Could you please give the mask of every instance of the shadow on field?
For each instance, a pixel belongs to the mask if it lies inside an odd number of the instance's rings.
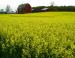
[[[51,54],[51,50],[49,49],[48,48],[48,52],[42,51],[41,53],[37,53],[37,48],[33,48],[29,42],[29,46],[28,49],[24,49],[25,52],[23,52],[23,45],[20,46],[19,43],[17,46],[16,42],[13,46],[10,42],[11,42],[10,39],[10,38],[5,37],[8,35],[5,36],[4,34],[4,36],[0,34],[0,58],[51,58],[52,55],[49,54]],[[31,38],[31,37],[30,36],[30,38]],[[42,46],[42,48],[43,48],[43,47]]]
[[[52,48],[51,50],[50,46],[47,46],[45,50],[44,46],[45,47],[44,43],[42,43],[40,44],[41,48],[41,51],[39,48],[33,47],[31,43],[33,42],[31,40],[34,38],[31,36],[29,36],[29,44],[28,42],[25,46],[22,41],[22,45],[18,44],[15,42],[13,46],[11,43],[10,38],[7,38],[7,35],[4,35],[0,34],[0,58],[62,58],[68,56],[63,53],[55,54],[57,53],[52,52]],[[72,55],[75,56],[75,50],[73,49]],[[39,52],[37,51],[40,50]],[[27,37],[27,39],[28,39],[28,38]]]
[[[22,47],[20,47],[17,45],[15,44],[13,47],[10,43],[10,40],[8,38],[4,38],[6,37],[0,34],[0,58],[22,58]],[[8,40],[8,41],[7,42],[7,40]]]

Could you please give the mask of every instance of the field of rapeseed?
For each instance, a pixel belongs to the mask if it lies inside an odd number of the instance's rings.
[[[40,13],[26,14],[6,14],[4,15],[0,14],[0,58],[75,58],[75,13],[73,12],[48,12],[44,13]]]

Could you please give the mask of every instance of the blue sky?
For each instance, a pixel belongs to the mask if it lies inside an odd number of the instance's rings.
[[[5,9],[6,5],[10,5],[13,10],[17,10],[15,9],[17,8],[19,4],[26,3],[30,3],[32,7],[33,6],[46,6],[50,5],[51,2],[54,1],[55,5],[59,5],[57,6],[64,5],[75,5],[75,0],[0,0],[0,9]]]

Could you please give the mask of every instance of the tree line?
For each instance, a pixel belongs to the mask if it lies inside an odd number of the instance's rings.
[[[71,11],[75,12],[75,6],[37,6],[39,7],[35,7],[31,8],[34,10],[31,12],[38,12],[51,11]]]
[[[11,5],[7,5],[5,9],[0,9],[0,14],[4,14],[15,13],[15,11],[13,11],[11,7],[9,6]]]
[[[29,4],[20,4],[17,9],[16,11],[12,11],[11,7],[9,6],[11,5],[7,5],[5,11],[2,9],[1,8],[0,13],[5,13],[3,14],[7,13],[5,14],[9,13],[13,13],[22,14],[29,12],[29,13],[33,12],[31,13],[38,12],[42,12],[55,11],[68,11],[75,12],[75,6],[54,6],[53,2],[50,6],[41,6],[31,7],[31,5]]]

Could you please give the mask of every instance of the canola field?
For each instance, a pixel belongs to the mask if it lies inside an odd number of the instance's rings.
[[[75,12],[45,12],[43,13],[39,13],[23,14],[0,14],[0,58],[75,58]]]

